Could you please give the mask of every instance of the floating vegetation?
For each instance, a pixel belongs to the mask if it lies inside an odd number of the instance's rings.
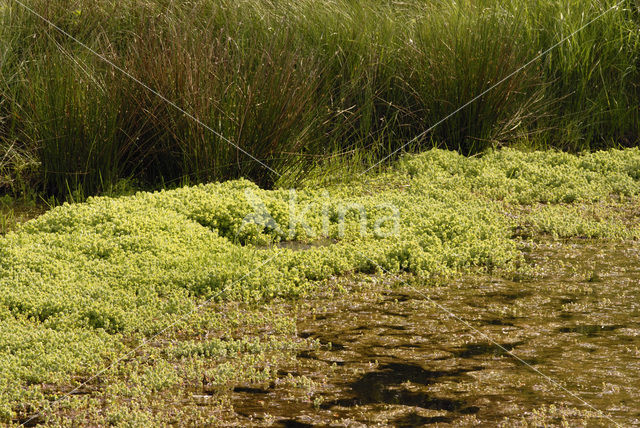
[[[423,278],[444,277],[469,270],[514,272],[527,265],[518,244],[519,231],[528,230],[530,234],[625,239],[638,238],[638,228],[627,206],[640,192],[640,150],[628,148],[578,156],[553,152],[524,153],[512,150],[497,151],[478,158],[468,158],[452,152],[436,150],[404,158],[396,167],[376,176],[327,186],[308,186],[295,190],[263,190],[246,179],[115,198],[95,197],[82,204],[64,204],[0,237],[0,378],[3,383],[0,409],[5,420],[26,416],[40,406],[53,385],[77,385],[124,356],[122,371],[135,364],[139,346],[161,348],[163,339],[184,335],[184,343],[152,358],[167,359],[165,377],[148,372],[151,391],[158,391],[181,382],[181,375],[171,373],[174,360],[210,361],[213,379],[226,379],[212,384],[229,386],[232,379],[269,379],[273,374],[267,355],[290,356],[304,343],[290,333],[296,326],[290,324],[271,338],[257,334],[228,335],[223,329],[233,324],[227,317],[239,316],[238,325],[248,322],[241,315],[209,313],[205,302],[243,302],[251,308],[276,298],[294,298],[326,286],[337,277],[354,274],[397,273]],[[601,206],[598,217],[590,215],[595,205]],[[226,361],[234,354],[236,363]],[[302,245],[281,245],[291,241]]]

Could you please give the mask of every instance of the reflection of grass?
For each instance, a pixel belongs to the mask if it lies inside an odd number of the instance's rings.
[[[115,198],[90,198],[87,202],[56,207],[0,239],[0,380],[3,384],[0,407],[4,420],[26,415],[29,410],[17,403],[29,403],[40,409],[42,396],[81,380],[143,343],[137,354],[88,386],[101,389],[110,376],[125,379],[86,400],[105,400],[116,421],[129,420],[120,407],[127,394],[149,395],[146,405],[153,407],[153,394],[187,394],[198,385],[223,396],[238,383],[263,383],[271,380],[276,367],[304,344],[294,337],[295,321],[267,313],[265,303],[275,298],[299,298],[341,276],[379,273],[378,265],[391,272],[427,278],[451,275],[471,269],[514,271],[523,261],[513,232],[529,226],[532,234],[547,233],[563,237],[586,235],[618,239],[632,237],[624,231],[638,222],[612,222],[616,212],[598,206],[614,201],[622,206],[640,195],[640,150],[632,149],[575,156],[556,152],[525,153],[507,149],[471,159],[439,149],[404,158],[396,167],[378,175],[322,187],[313,185],[297,190],[296,197],[309,228],[297,227],[290,232],[289,190],[263,190],[246,179]],[[254,211],[246,192],[261,200],[281,229],[271,229],[242,223]],[[398,233],[385,236],[374,233],[375,219],[388,215],[389,204],[398,209]],[[220,300],[247,302],[245,306],[234,303],[217,313],[206,309],[181,319],[206,299],[220,295]],[[283,241],[316,242],[326,228],[331,245],[290,247],[270,244]],[[364,228],[357,211],[350,211],[340,223],[340,206],[358,204],[369,216]],[[144,418],[154,418],[153,410],[137,409]],[[55,417],[72,412],[64,404]],[[176,322],[175,326],[156,338],[157,333]],[[83,402],[72,399],[73,405],[84,406]]]

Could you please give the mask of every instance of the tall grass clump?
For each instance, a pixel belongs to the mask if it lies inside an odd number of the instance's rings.
[[[80,189],[88,194],[108,190],[124,179],[133,179],[148,187],[244,177],[270,187],[279,177],[245,154],[245,150],[285,177],[280,184],[298,180],[319,163],[338,156],[364,163],[374,162],[406,144],[458,108],[516,71],[513,76],[406,148],[412,150],[436,144],[471,155],[492,147],[516,144],[577,150],[636,144],[639,124],[638,9],[629,0],[573,35],[569,36],[615,4],[610,0],[575,0],[522,2],[489,0],[458,2],[436,0],[399,2],[352,0],[242,0],[140,1],[32,0],[28,6],[101,55],[103,60],[16,3],[4,1],[0,9],[0,148],[17,162],[0,164],[7,183],[20,179],[51,193],[64,194]],[[104,61],[117,65],[219,133],[212,133]],[[567,36],[568,40],[521,71],[521,66]]]

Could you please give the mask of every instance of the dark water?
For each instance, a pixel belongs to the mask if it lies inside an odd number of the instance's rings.
[[[414,285],[372,287],[362,292],[331,299],[317,299],[300,314],[299,336],[316,338],[323,344],[322,348],[300,353],[297,365],[279,373],[278,380],[261,388],[237,389],[232,397],[239,424],[296,427],[319,426],[527,426],[582,426],[640,426],[640,244],[611,244],[575,242],[539,244],[524,249],[538,273],[521,281],[472,274],[439,287]]]

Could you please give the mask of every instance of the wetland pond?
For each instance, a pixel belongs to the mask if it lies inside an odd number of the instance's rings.
[[[276,380],[259,386],[236,387],[231,396],[235,414],[229,424],[291,427],[340,426],[640,426],[640,246],[636,243],[604,243],[600,241],[569,241],[522,245],[536,273],[519,280],[476,274],[459,277],[438,286],[381,283],[377,286],[332,298],[319,297],[298,308],[298,336],[317,339],[321,346],[298,353],[296,363],[280,371]]]

